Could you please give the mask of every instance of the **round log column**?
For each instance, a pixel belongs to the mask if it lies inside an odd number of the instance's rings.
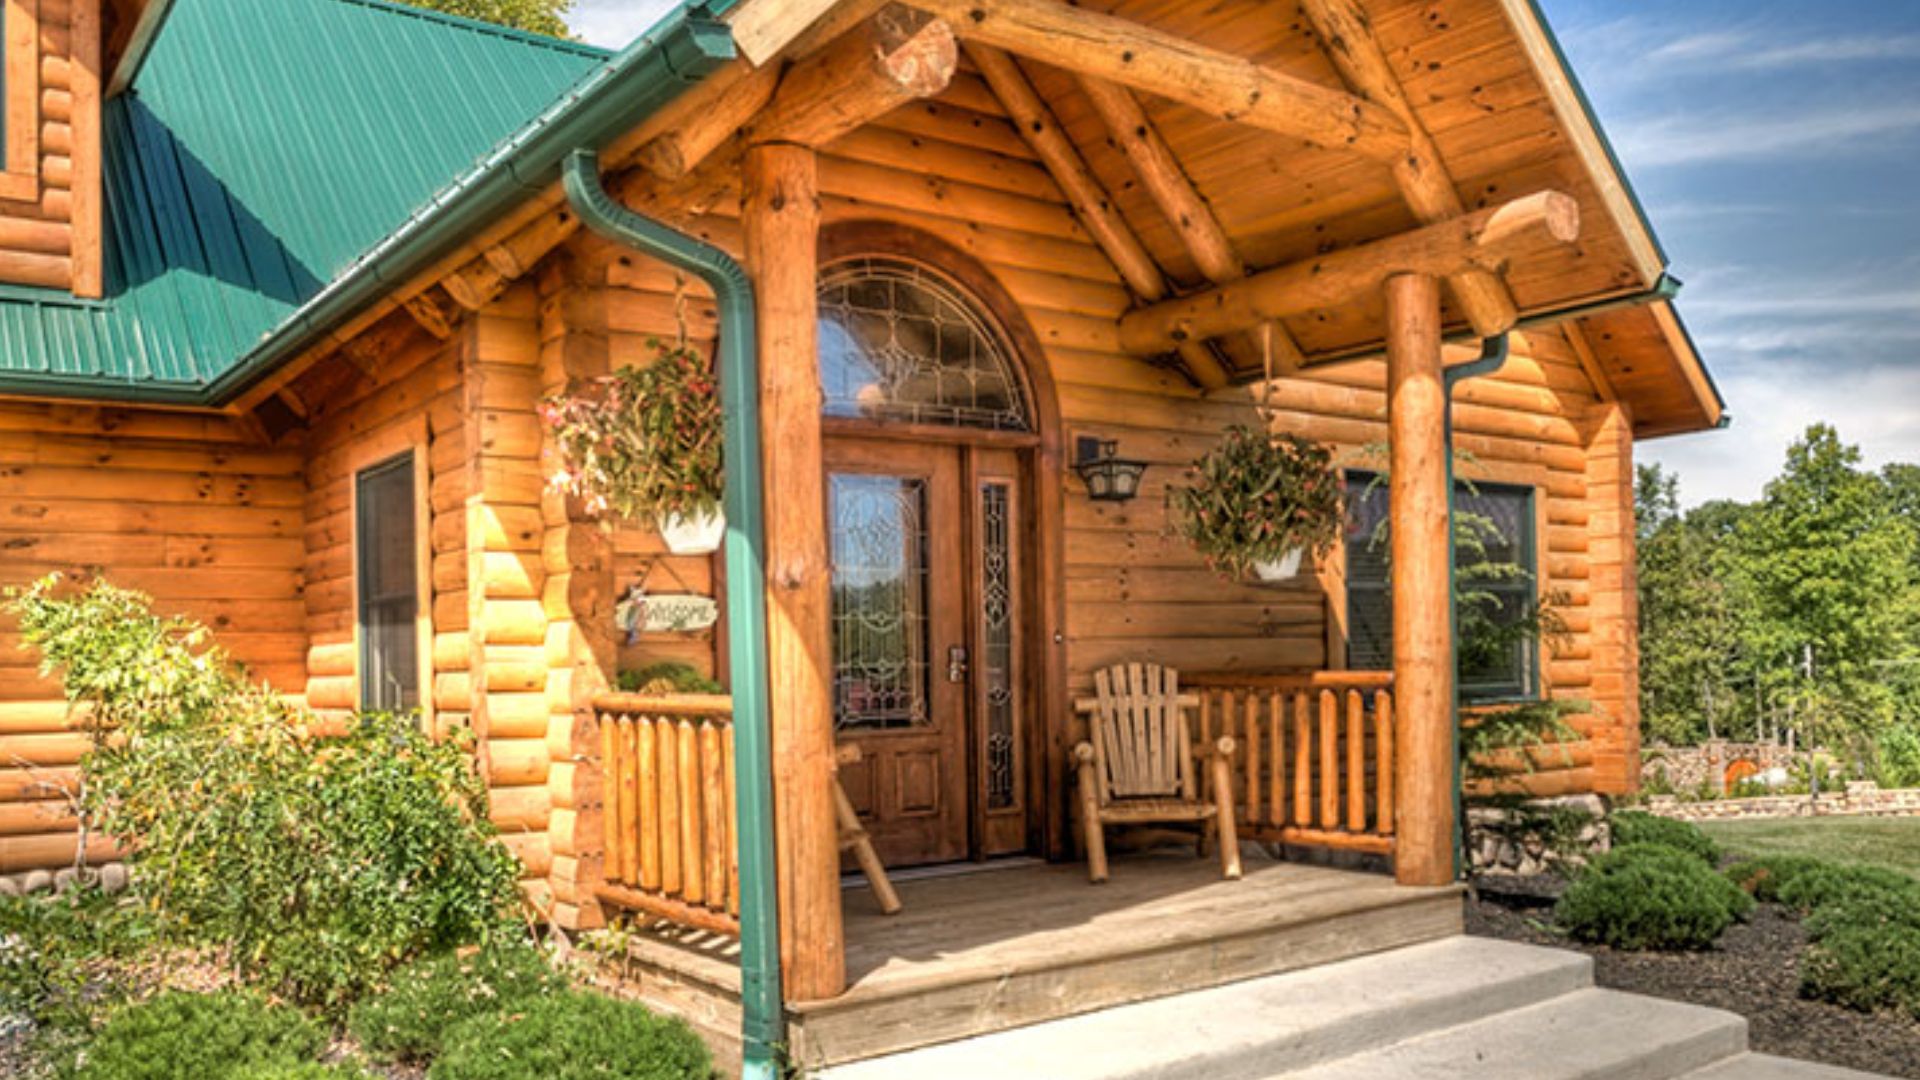
[[[1440,294],[1437,277],[1407,274],[1386,280],[1388,365],[1393,642],[1400,804],[1396,827],[1395,874],[1402,885],[1440,885],[1453,880],[1453,709],[1455,673],[1453,664],[1444,379],[1442,371]]]
[[[816,292],[819,203],[814,152],[791,142],[751,145],[744,157],[743,227],[746,261],[756,287],[765,487],[771,742],[784,994],[792,1002],[836,997],[845,987],[845,964],[835,797],[836,763],[831,701],[830,570],[826,530]]]

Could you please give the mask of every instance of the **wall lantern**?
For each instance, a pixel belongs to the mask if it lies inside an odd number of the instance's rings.
[[[1086,484],[1090,498],[1096,501],[1127,501],[1136,497],[1147,465],[1142,461],[1119,458],[1117,441],[1083,436],[1077,440],[1075,469]]]

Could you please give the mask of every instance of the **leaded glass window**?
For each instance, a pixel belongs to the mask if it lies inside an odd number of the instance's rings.
[[[1015,431],[1031,431],[1031,413],[1003,336],[974,302],[950,280],[928,268],[900,259],[865,255],[832,263],[821,272],[819,291],[819,355],[825,415]]]
[[[928,724],[930,683],[925,480],[915,477],[835,473],[829,476],[832,571],[831,613],[836,727],[841,730],[906,728]]]

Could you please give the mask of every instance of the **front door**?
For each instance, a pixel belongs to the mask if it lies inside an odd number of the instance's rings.
[[[860,761],[841,765],[841,780],[888,866],[957,861],[969,855],[967,628],[962,608],[964,585],[959,448],[946,445],[837,439],[828,442],[826,483],[832,580],[833,688],[836,730],[841,744],[859,748]]]

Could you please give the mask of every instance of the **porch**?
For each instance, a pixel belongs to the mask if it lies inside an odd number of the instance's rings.
[[[1115,857],[1111,882],[1092,887],[1080,865],[1022,860],[915,876],[897,882],[905,910],[893,917],[882,915],[858,877],[845,878],[847,991],[830,1000],[789,1005],[786,1036],[796,1065],[817,1068],[1358,956],[1460,933],[1462,913],[1458,886],[1401,887],[1384,875],[1279,860],[1249,845],[1245,879],[1223,882],[1211,860],[1196,859],[1191,848],[1161,847]],[[740,989],[737,942],[730,937],[661,922],[629,942],[628,983],[652,1004],[684,1015],[725,1051],[738,1046]]]

